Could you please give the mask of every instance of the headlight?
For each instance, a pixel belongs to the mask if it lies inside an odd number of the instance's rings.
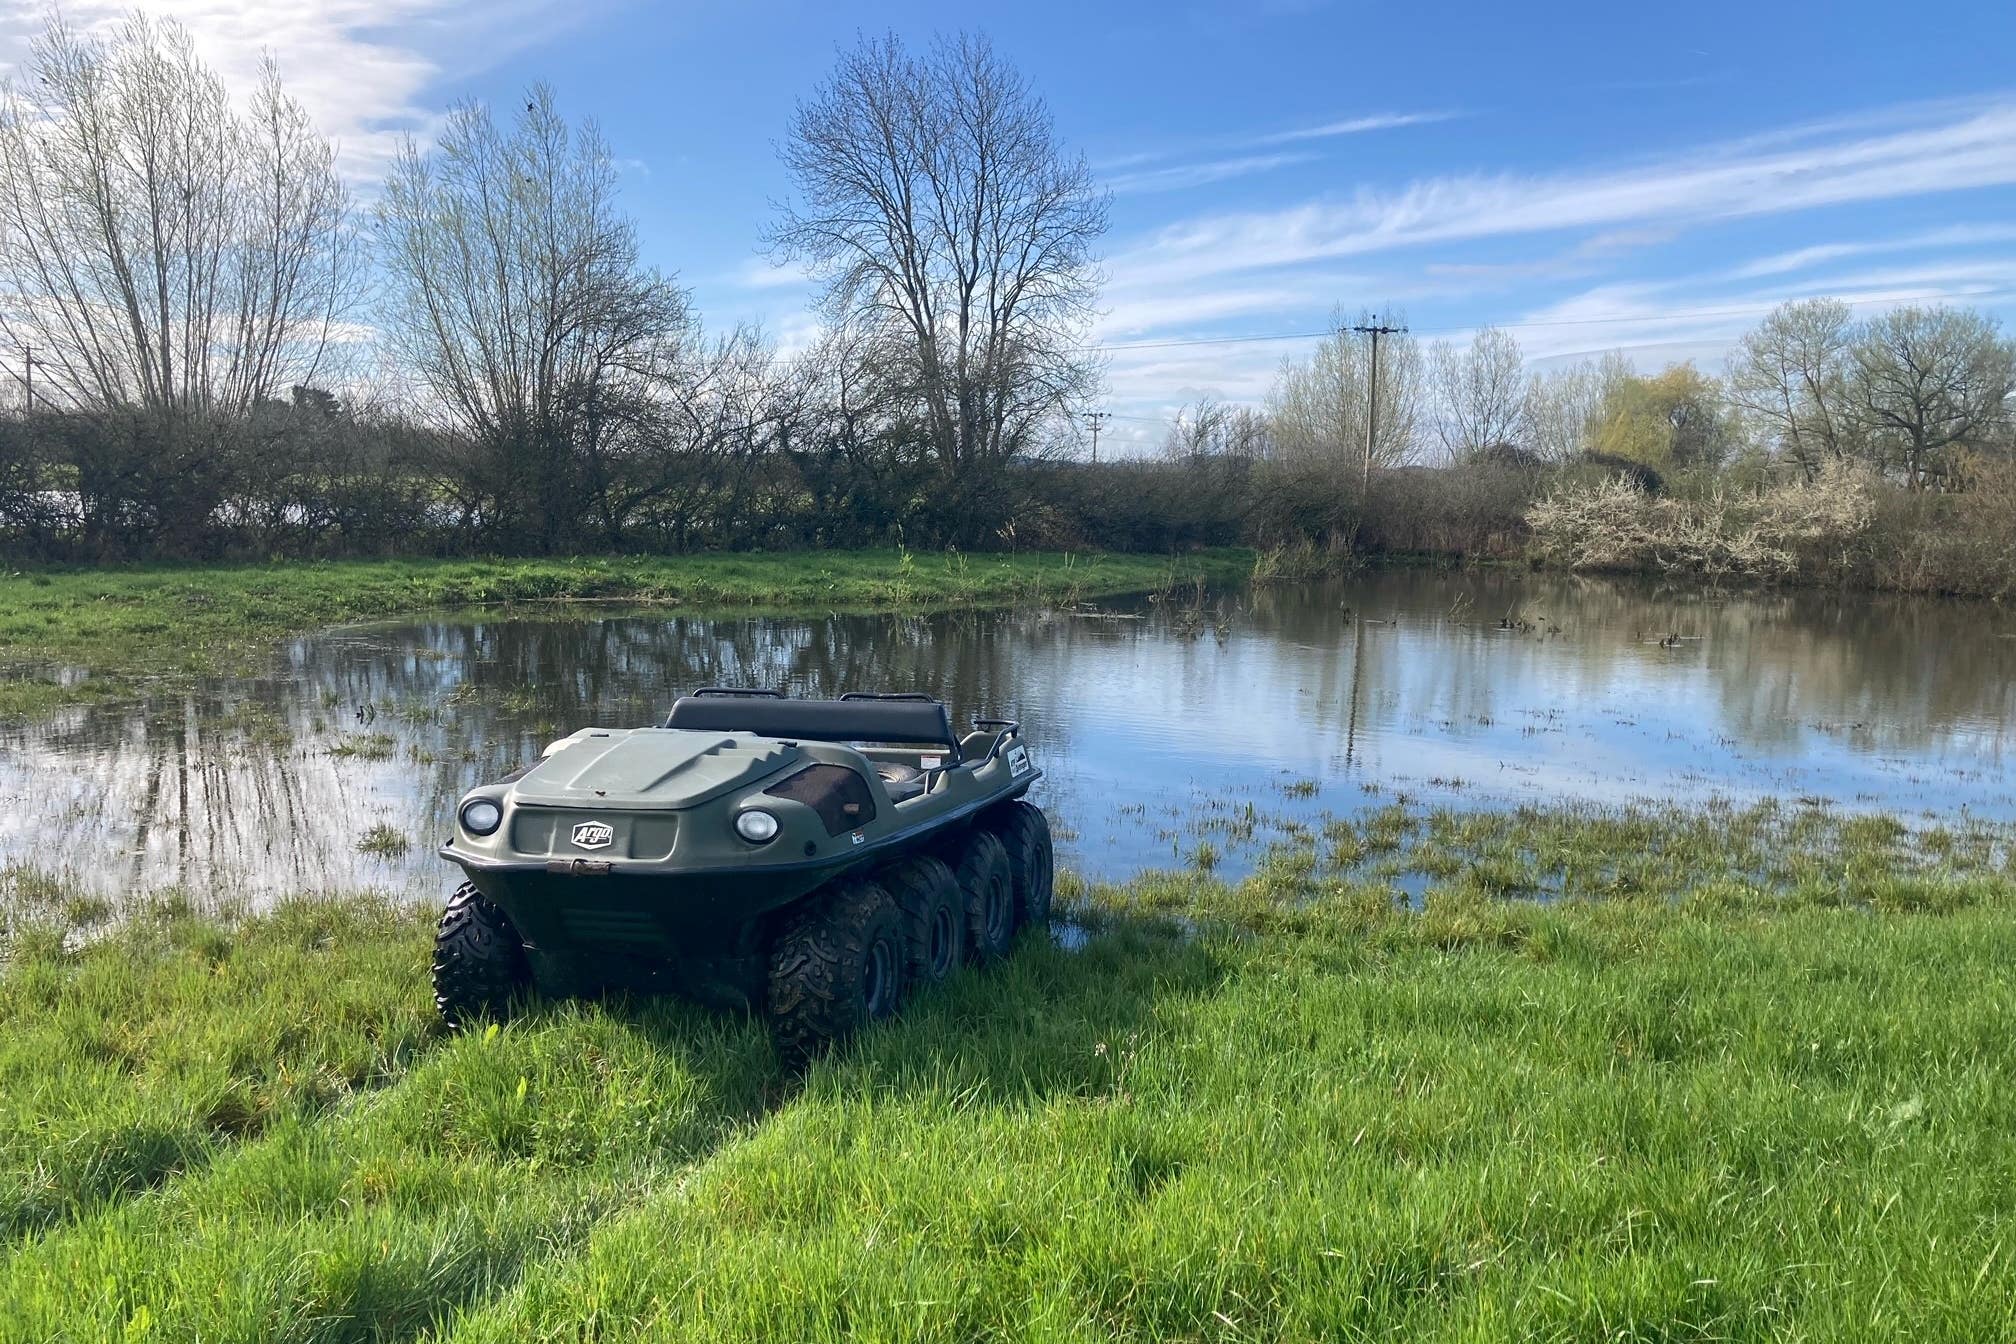
[[[494,801],[487,798],[476,798],[464,804],[460,812],[460,821],[465,830],[475,835],[486,836],[494,832],[501,822],[501,807]]]
[[[781,828],[778,820],[772,813],[759,809],[749,809],[738,814],[734,822],[735,831],[745,840],[759,844],[768,842],[778,834]]]

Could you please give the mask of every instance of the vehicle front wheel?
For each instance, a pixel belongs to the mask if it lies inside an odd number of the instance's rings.
[[[437,928],[431,971],[437,1007],[447,1025],[458,1031],[480,1017],[501,1018],[530,984],[531,974],[523,942],[503,910],[471,884],[464,884],[451,895]]]
[[[868,1022],[892,1015],[901,1003],[905,957],[902,914],[883,888],[871,881],[845,882],[807,901],[776,936],[769,958],[768,1006],[776,1038],[787,1055],[803,1058],[854,1032]]]
[[[1049,826],[1042,811],[1030,803],[1018,800],[997,807],[988,814],[985,824],[997,834],[1006,850],[1013,881],[1018,916],[1023,925],[1045,926],[1050,918],[1054,886],[1053,849]]]

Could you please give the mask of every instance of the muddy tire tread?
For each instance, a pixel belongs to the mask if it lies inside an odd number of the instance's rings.
[[[508,1014],[514,1000],[530,986],[531,972],[522,942],[504,911],[471,884],[463,884],[450,896],[437,927],[431,970],[437,1010],[450,1028],[460,1030],[479,1017],[501,1018]]]
[[[861,990],[862,968],[878,932],[888,932],[899,952],[895,973],[902,975],[903,917],[888,894],[875,881],[844,881],[806,901],[785,924],[772,944],[768,973],[768,1008],[779,1047],[789,1056],[805,1057],[851,1034],[867,1021],[867,1013]]]

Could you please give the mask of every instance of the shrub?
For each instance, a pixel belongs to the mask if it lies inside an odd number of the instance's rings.
[[[1647,494],[1621,476],[1569,484],[1536,503],[1527,515],[1536,559],[1578,570],[1684,574],[1711,579],[1842,579],[1867,571],[1869,534],[1876,515],[1876,484],[1860,469],[1835,464],[1815,478],[1756,492],[1735,493],[1716,486],[1699,498],[1685,499]]]

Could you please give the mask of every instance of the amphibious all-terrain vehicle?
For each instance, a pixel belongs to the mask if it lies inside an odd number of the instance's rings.
[[[677,700],[661,728],[585,729],[551,745],[536,763],[461,799],[453,838],[440,851],[469,877],[449,900],[438,929],[433,972],[437,1003],[450,1024],[502,1012],[527,987],[564,995],[615,985],[670,988],[706,1000],[763,1006],[787,1050],[808,1050],[896,1009],[908,990],[948,977],[964,962],[1005,956],[1019,926],[1048,921],[1052,890],[1052,844],[1045,816],[1023,797],[1039,776],[1014,720],[981,720],[961,736],[944,704],[920,694],[847,694],[836,700],[791,699],[773,691],[707,687]]]

